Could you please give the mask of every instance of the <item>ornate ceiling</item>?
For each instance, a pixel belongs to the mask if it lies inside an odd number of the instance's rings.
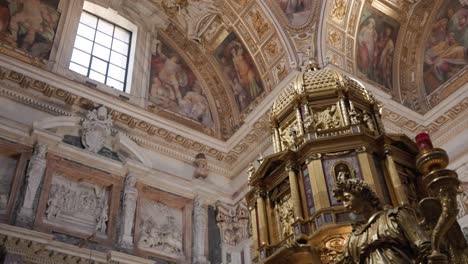
[[[307,0],[299,1],[277,0],[229,0],[221,1],[199,0],[167,0],[115,1],[94,0],[97,4],[111,7],[130,20],[152,32],[152,55],[148,110],[220,139],[227,140],[243,123],[247,115],[253,111],[260,102],[292,72],[300,69],[309,56],[323,64],[332,64],[391,95],[394,100],[419,113],[425,113],[467,82],[466,67],[466,41],[467,10],[459,0],[442,1],[438,0],[417,1],[413,0],[335,0],[326,2]],[[453,47],[451,52],[442,52],[444,45]],[[450,34],[454,36],[450,44],[447,39]]]
[[[163,140],[159,144],[174,150],[174,142],[178,143],[182,153],[189,148],[195,152],[203,152],[219,160],[230,164],[249,151],[249,147],[265,140],[269,133],[268,116],[265,109],[270,107],[274,95],[287,86],[294,75],[312,58],[323,66],[330,64],[359,79],[377,92],[388,95],[393,101],[421,114],[426,113],[464,85],[468,79],[466,71],[468,40],[467,41],[468,10],[464,0],[332,0],[328,1],[308,0],[152,0],[127,1],[122,0],[91,0],[95,4],[115,10],[138,27],[139,32],[149,32],[146,43],[137,44],[137,49],[148,49],[148,77],[148,87],[137,87],[135,94],[145,94],[144,113],[140,109],[124,112],[113,108],[114,119],[127,127],[140,129],[134,134],[142,133],[139,144],[144,145],[142,139],[156,135]],[[180,127],[189,128],[207,135],[216,143],[210,145],[204,136],[192,138],[178,130],[170,131],[167,126],[158,126],[148,114],[163,118]],[[383,116],[396,123],[406,121],[402,126],[412,131],[429,128],[431,124],[424,125],[386,109]],[[88,105],[88,100],[67,92],[67,98],[74,98],[70,104]],[[34,83],[27,86],[37,90],[43,89]]]

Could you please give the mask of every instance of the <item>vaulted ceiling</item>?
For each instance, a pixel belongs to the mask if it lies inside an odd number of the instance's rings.
[[[267,95],[291,74],[301,68],[310,56],[321,64],[332,64],[391,95],[394,100],[419,113],[425,113],[464,84],[467,80],[466,69],[466,28],[467,9],[457,0],[444,1],[440,0],[417,1],[413,0],[341,0],[325,1],[305,0],[299,1],[277,0],[163,0],[115,1],[95,0],[95,3],[115,9],[123,16],[152,32],[151,86],[149,90],[149,110],[220,139],[227,140],[243,123],[245,119]],[[442,52],[443,44],[453,48],[452,52]],[[446,43],[450,34],[454,37],[451,43]]]

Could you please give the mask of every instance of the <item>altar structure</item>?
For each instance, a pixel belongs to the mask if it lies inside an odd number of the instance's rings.
[[[258,168],[249,170],[249,191],[246,197],[251,215],[255,256],[254,263],[334,263],[345,250],[347,237],[351,230],[351,224],[364,220],[369,222],[365,228],[386,229],[390,227],[373,227],[372,219],[364,219],[345,208],[339,198],[334,195],[334,189],[350,181],[365,182],[385,206],[418,209],[420,206],[422,218],[418,220],[415,213],[411,223],[404,223],[410,231],[403,231],[399,236],[404,237],[406,232],[423,233],[419,222],[439,221],[433,239],[433,249],[438,251],[432,263],[450,263],[440,259],[439,245],[445,244],[445,254],[449,255],[451,263],[464,263],[468,258],[468,247],[459,226],[453,222],[458,211],[456,203],[456,191],[459,185],[456,173],[450,170],[444,170],[449,161],[443,150],[433,150],[427,134],[421,134],[427,138],[419,142],[421,152],[418,157],[419,151],[415,142],[405,135],[385,133],[381,118],[381,105],[364,87],[354,80],[331,69],[322,69],[310,61],[304,72],[297,74],[295,81],[276,98],[273,104],[271,118],[273,153],[261,160]],[[460,240],[456,242],[459,251],[450,251],[450,238],[445,237],[448,228]],[[362,248],[350,249],[364,255],[370,253]],[[393,243],[381,237],[380,244]],[[379,260],[385,263],[392,260],[383,258]],[[432,195],[437,198],[424,198]]]

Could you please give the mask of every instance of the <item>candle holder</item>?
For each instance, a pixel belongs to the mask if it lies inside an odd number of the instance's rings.
[[[444,239],[447,232],[452,226],[456,220],[458,212],[456,197],[459,184],[458,176],[455,171],[446,168],[449,163],[449,159],[445,150],[438,148],[434,148],[427,132],[416,135],[416,142],[420,152],[416,158],[416,166],[423,175],[422,180],[430,196],[437,199],[440,203],[441,207],[441,211],[431,236],[432,253],[428,258],[429,263],[448,263],[448,257],[441,252],[441,243]]]

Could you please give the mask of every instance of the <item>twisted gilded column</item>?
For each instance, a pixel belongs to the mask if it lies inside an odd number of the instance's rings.
[[[257,200],[257,207],[258,223],[259,237],[260,245],[267,245],[269,244],[268,231],[268,222],[266,212],[265,202],[266,192],[262,188],[258,188],[256,191],[255,195]]]
[[[299,218],[299,219],[303,219],[303,214],[301,209],[302,207],[300,197],[300,193],[299,189],[297,172],[299,169],[298,165],[292,162],[288,162],[286,166],[286,170],[288,173],[291,191],[291,197],[293,205],[294,213],[295,220]]]

